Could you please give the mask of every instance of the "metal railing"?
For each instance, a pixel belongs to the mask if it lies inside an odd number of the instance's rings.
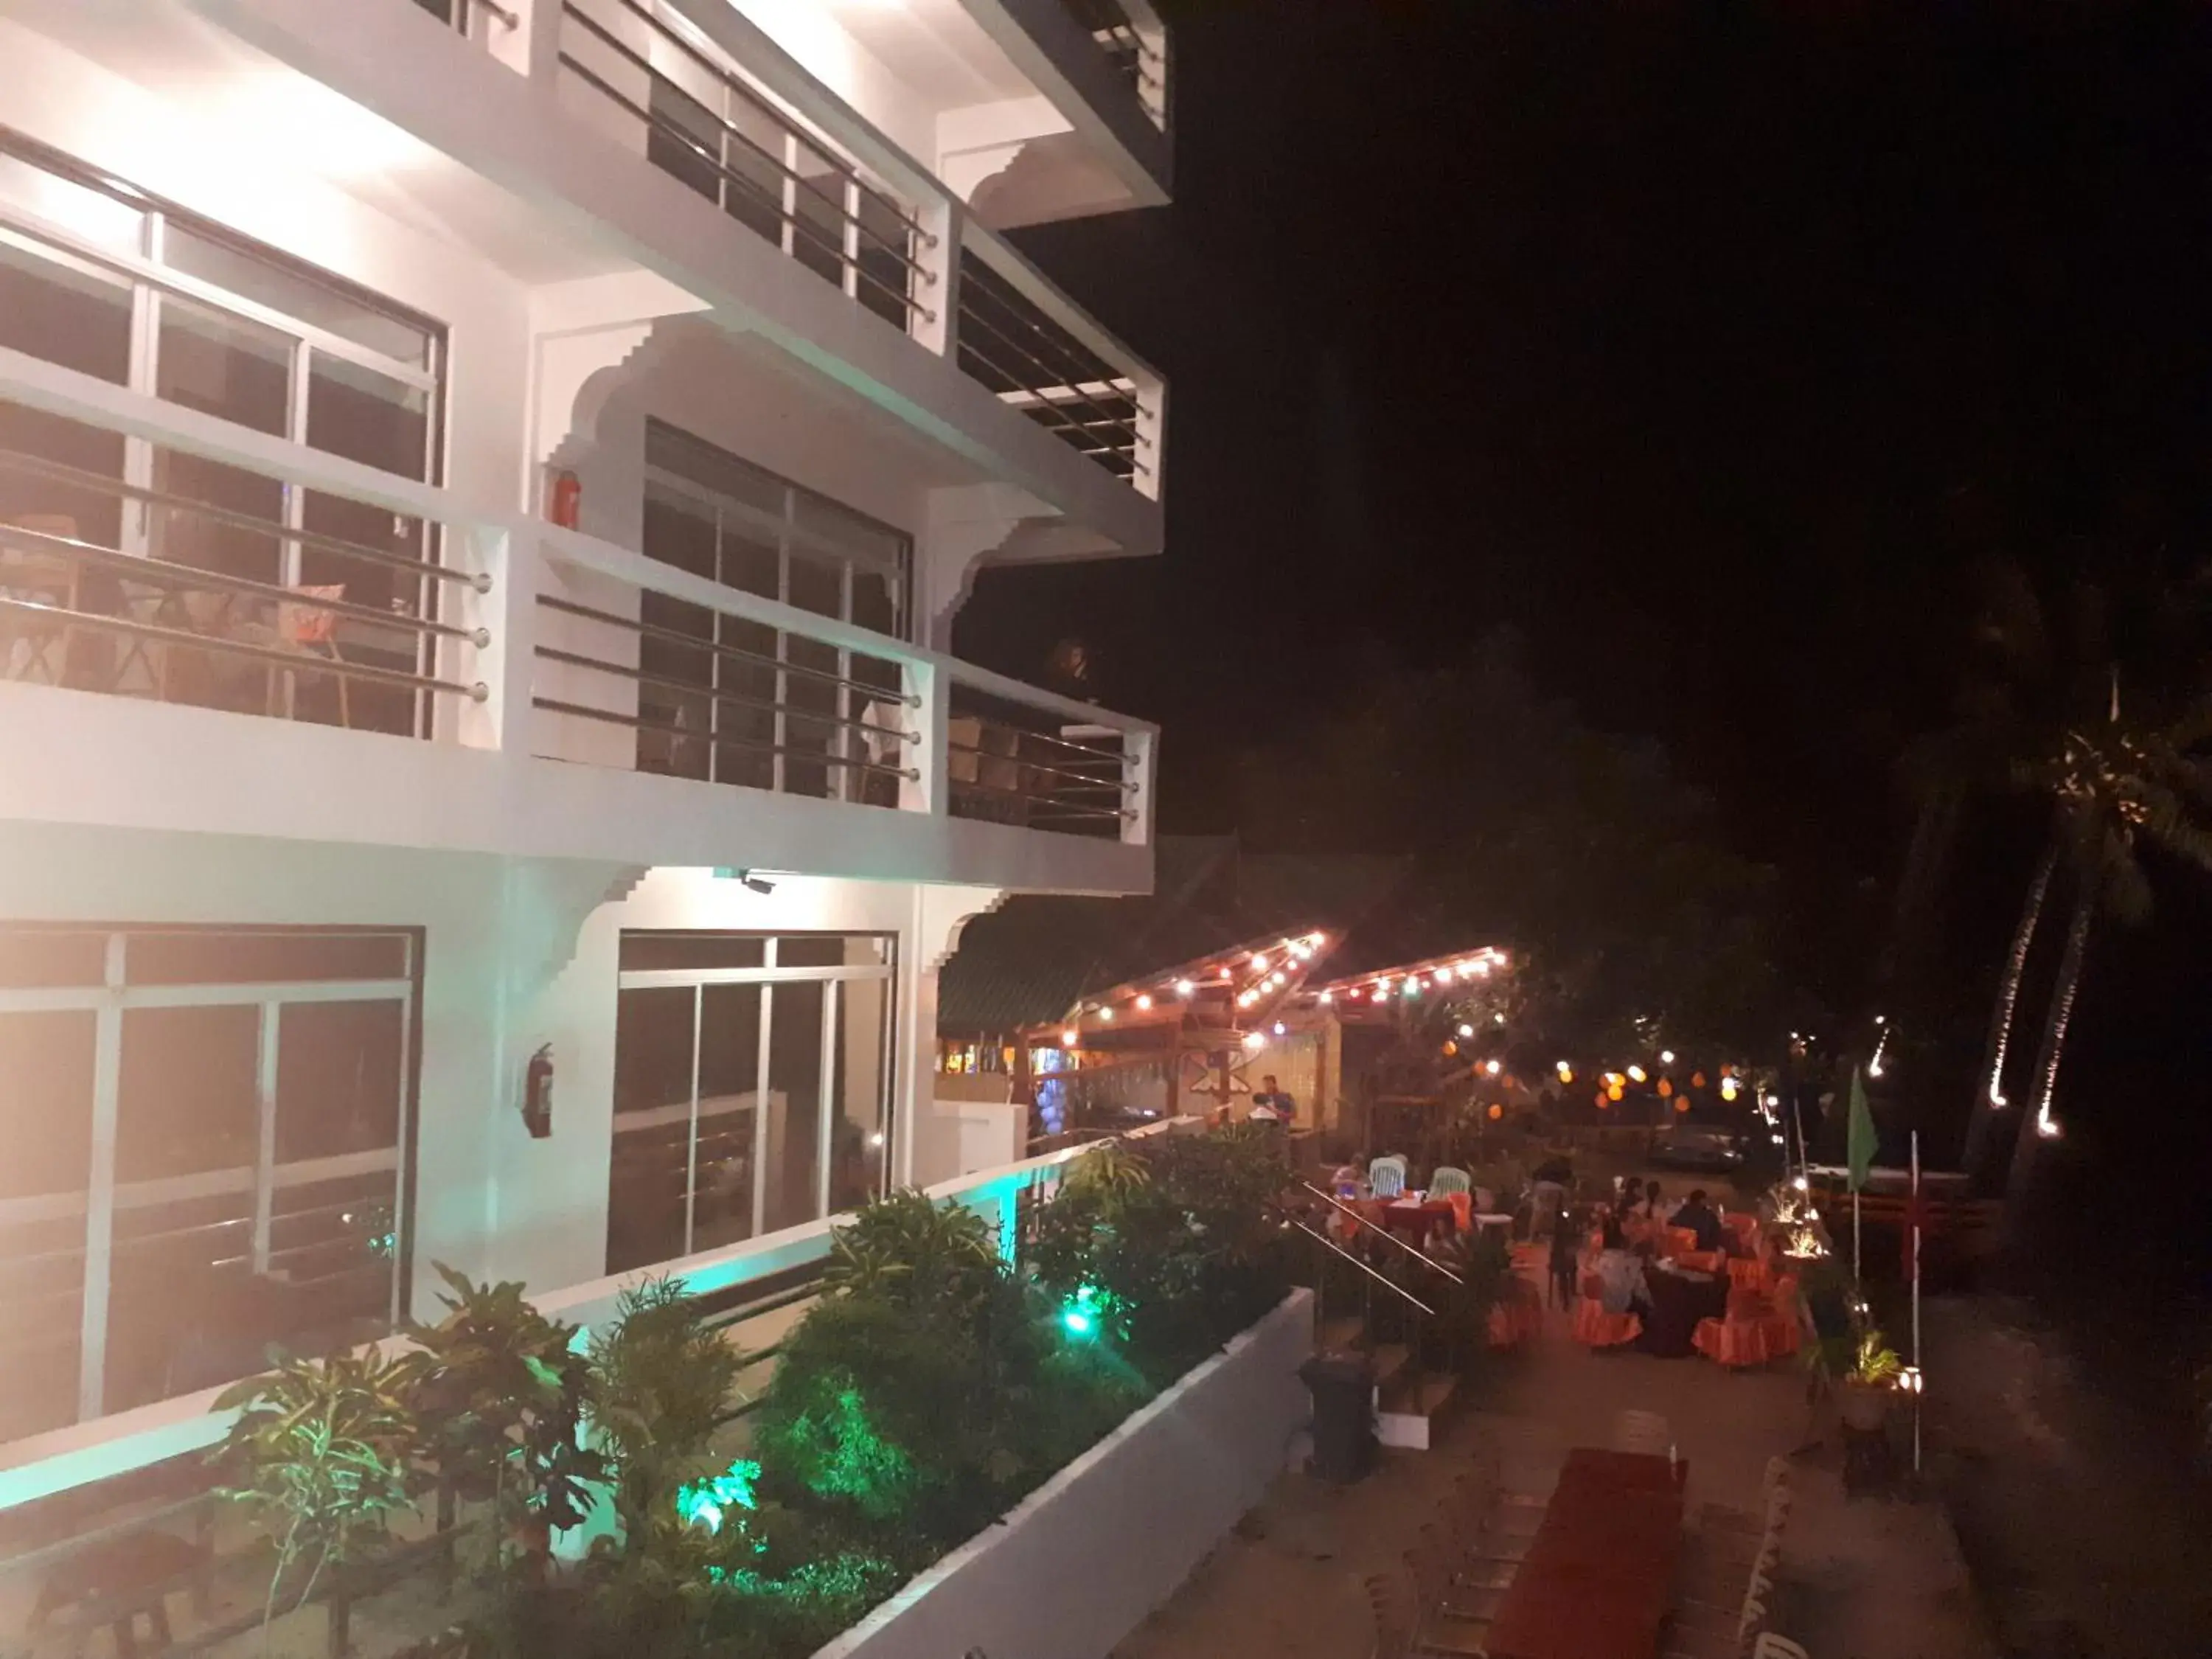
[[[1107,471],[1133,482],[1152,472],[1145,410],[1137,383],[1093,349],[1018,284],[1009,250],[983,234],[972,232],[963,246],[955,359],[966,374]]]
[[[1151,727],[953,661],[833,617],[821,617],[565,532],[548,543],[554,555],[539,574],[532,701],[542,720],[534,749],[545,757],[888,809],[983,819],[1035,830],[1128,841],[1148,839]]]
[[[1157,118],[1164,123],[1165,69],[1162,56],[1118,0],[1061,0],[1082,31],[1091,39]]]
[[[918,248],[937,244],[910,208],[860,172],[823,137],[790,117],[686,26],[662,15],[652,0],[562,0],[559,62],[564,71],[641,125],[647,159],[797,261],[900,327],[935,321],[937,311],[917,295],[937,282],[937,273],[918,258]]]
[[[444,491],[109,385],[14,351],[0,350],[0,410],[11,435],[0,452],[0,679],[427,738],[441,726],[439,710],[486,702],[492,574],[488,561],[454,558],[471,543],[454,530]],[[82,464],[103,452],[114,457],[104,468]]]

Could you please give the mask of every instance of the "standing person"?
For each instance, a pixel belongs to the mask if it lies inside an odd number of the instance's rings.
[[[1567,1186],[1572,1178],[1571,1169],[1564,1159],[1553,1157],[1539,1164],[1533,1173],[1531,1197],[1531,1239],[1544,1238],[1554,1231],[1558,1218],[1566,1207]]]
[[[1582,1241],[1588,1222],[1579,1211],[1571,1213],[1562,1208],[1549,1218],[1551,1224],[1549,1272],[1553,1300],[1561,1309],[1571,1310],[1578,1291],[1579,1265]]]
[[[1295,1121],[1296,1105],[1293,1097],[1279,1090],[1277,1078],[1273,1074],[1262,1074],[1263,1089],[1253,1096],[1249,1115],[1252,1120],[1288,1125]]]

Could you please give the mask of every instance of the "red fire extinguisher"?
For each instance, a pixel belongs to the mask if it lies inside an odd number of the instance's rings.
[[[565,528],[578,528],[580,498],[580,483],[574,471],[563,470],[554,473],[549,494],[548,517],[552,523]]]
[[[532,1139],[545,1139],[551,1133],[554,1071],[552,1046],[550,1042],[540,1046],[532,1055],[526,1066],[522,1112],[527,1132]]]

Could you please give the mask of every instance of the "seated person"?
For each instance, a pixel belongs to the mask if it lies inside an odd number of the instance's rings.
[[[1719,1216],[1711,1208],[1704,1189],[1693,1189],[1684,1204],[1675,1210],[1670,1218],[1670,1225],[1692,1231],[1696,1236],[1696,1249],[1703,1253],[1722,1251],[1725,1246],[1727,1233]]]
[[[1618,1223],[1608,1220],[1604,1228],[1601,1247],[1595,1269],[1601,1283],[1601,1305],[1607,1314],[1627,1313],[1639,1307],[1649,1310],[1650,1302],[1642,1258],[1631,1250]]]

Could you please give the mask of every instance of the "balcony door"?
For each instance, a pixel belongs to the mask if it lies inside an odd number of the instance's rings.
[[[640,714],[653,731],[641,741],[640,768],[804,795],[887,805],[897,804],[890,755],[875,736],[871,705],[898,696],[900,672],[892,662],[647,592],[640,619],[653,629],[642,644]],[[907,637],[910,543],[903,534],[768,472],[678,428],[648,422],[643,550],[648,556],[725,586],[900,640]]]
[[[246,428],[418,481],[434,477],[444,342],[439,328],[331,276],[162,202],[8,130],[0,128],[0,345]],[[33,533],[0,540],[0,587],[100,617],[265,643],[282,637],[287,615],[274,599],[230,585],[195,591],[131,582],[114,562],[70,552],[69,544],[163,560],[277,589],[313,587],[348,604],[414,620],[431,617],[434,584],[410,569],[438,556],[423,523],[21,405],[0,400],[0,522]],[[0,659],[0,676],[38,676],[94,689],[416,734],[423,731],[428,711],[419,690],[359,680],[342,700],[330,674],[281,674],[218,653],[135,650],[128,628],[91,628],[50,658]],[[428,674],[427,637],[417,629],[349,616],[330,642],[349,662]]]
[[[851,1209],[882,1191],[888,1162],[896,939],[887,934],[629,933],[621,941],[607,1257],[610,1273],[678,1259]]]
[[[229,1381],[260,1369],[271,1343],[314,1352],[388,1334],[401,1310],[419,939],[408,933],[0,927],[0,1096],[11,1128],[0,1170],[0,1310],[10,1334],[6,1387],[0,1387],[0,1442]]]

